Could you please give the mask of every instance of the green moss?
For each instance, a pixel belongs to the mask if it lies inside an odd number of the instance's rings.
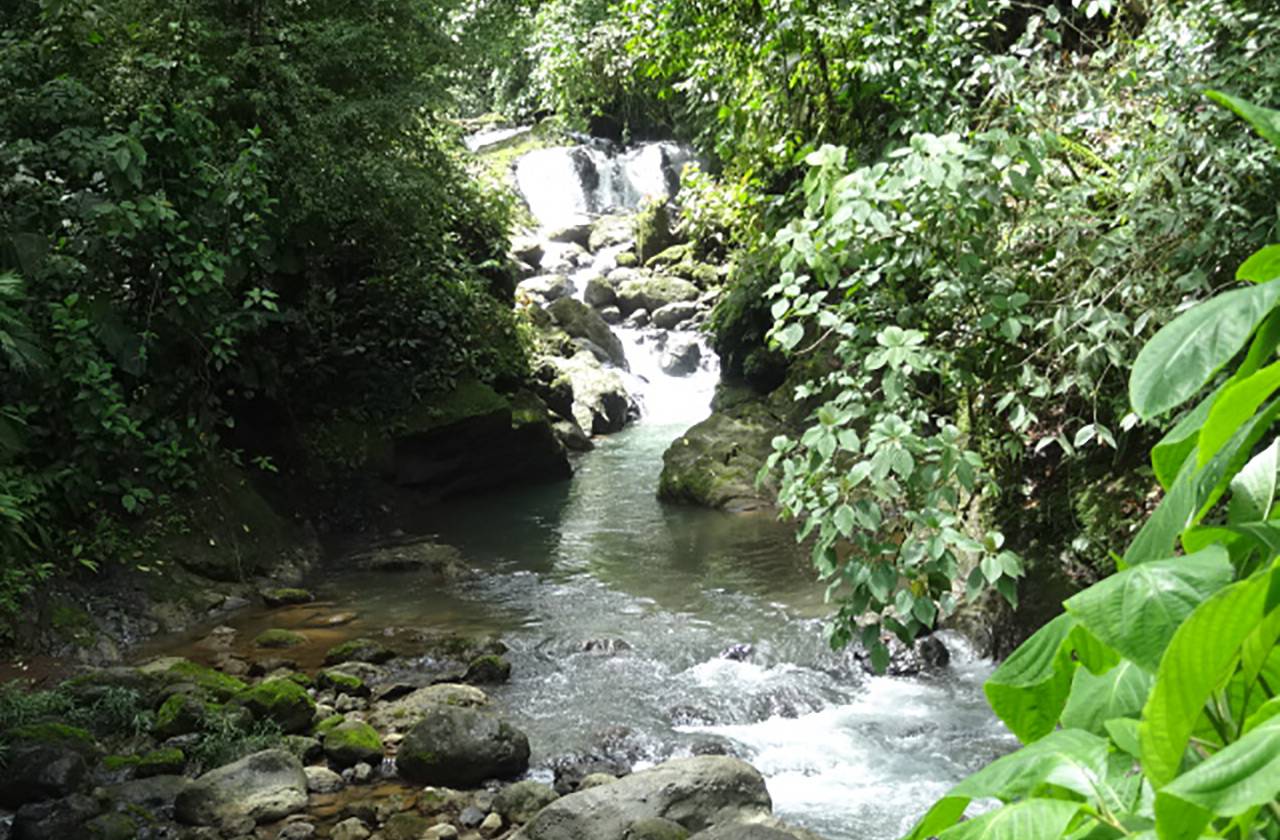
[[[308,730],[314,715],[315,703],[303,688],[290,679],[270,679],[262,682],[238,694],[233,701],[236,706],[249,710],[258,721],[273,721],[286,735]]]
[[[201,689],[218,701],[225,701],[244,690],[246,686],[243,681],[202,665],[183,659],[173,661],[166,660],[160,673],[166,678],[166,682],[171,685],[180,682],[189,682]],[[144,672],[151,666],[145,666]]]
[[[501,656],[489,654],[477,657],[469,663],[464,679],[467,683],[480,684],[493,684],[506,682],[510,678],[511,668],[510,662]]]
[[[509,402],[490,387],[478,381],[472,380],[460,384],[451,392],[423,402],[420,407],[400,419],[405,431],[420,433],[447,426],[470,418],[511,411]]]
[[[124,814],[116,812],[109,812],[98,816],[86,823],[84,827],[88,838],[95,840],[132,840],[138,836],[138,823],[130,817]]]
[[[264,591],[261,594],[266,604],[273,607],[280,606],[304,604],[314,601],[315,597],[310,591],[298,588],[277,588]]]
[[[360,678],[343,672],[339,670],[330,669],[319,672],[316,676],[316,683],[319,688],[331,690],[338,694],[344,694],[354,696],[363,696],[369,693],[368,689]]]
[[[183,694],[174,694],[163,703],[157,713],[153,733],[160,738],[170,738],[195,732],[201,729],[210,716],[207,706],[199,699]]]
[[[10,730],[7,734],[7,740],[11,743],[24,742],[57,745],[84,751],[90,751],[96,748],[96,742],[92,734],[85,729],[56,722],[40,722],[17,727]]]
[[[323,736],[346,721],[345,715],[340,714],[336,714],[326,718],[316,725],[314,730],[317,737]]]
[[[280,649],[298,646],[307,643],[307,637],[300,633],[282,628],[273,628],[262,632],[254,640],[254,646],[271,649]]]
[[[186,763],[186,756],[180,748],[167,748],[146,753],[142,755],[110,755],[105,757],[101,763],[109,770],[136,769],[138,777],[148,777],[158,775],[175,775],[181,773]]]
[[[346,767],[362,762],[371,763],[380,762],[383,755],[383,744],[375,729],[366,723],[358,721],[346,721],[328,730],[322,740],[326,756],[337,766]]]
[[[626,268],[635,267],[639,262],[638,258],[634,252],[626,251],[617,255],[616,260],[618,267]]]
[[[351,661],[359,661],[380,664],[394,657],[394,652],[375,641],[365,638],[357,638],[336,645],[328,650],[325,657],[325,665],[333,665]]]

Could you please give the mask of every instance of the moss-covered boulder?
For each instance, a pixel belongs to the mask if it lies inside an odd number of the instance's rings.
[[[84,826],[85,836],[91,840],[135,840],[139,835],[139,824],[129,815],[117,812],[109,812],[100,815],[87,822]]]
[[[634,219],[634,236],[636,244],[635,250],[638,261],[644,263],[676,243],[670,210],[666,203],[650,202],[637,213]]]
[[[366,723],[359,721],[344,721],[326,732],[321,740],[327,758],[337,767],[348,767],[363,762],[375,766],[382,761],[383,753],[383,743],[377,732]]]
[[[637,255],[631,251],[626,251],[617,255],[616,260],[617,266],[621,268],[629,268],[637,266],[639,262]]]
[[[83,729],[53,722],[47,722],[15,727],[4,734],[8,749],[5,762],[0,765],[0,806],[16,808],[24,803],[68,796],[83,787],[90,766],[97,761],[100,751],[94,737]]]
[[[532,780],[525,780],[513,784],[499,792],[494,801],[494,810],[505,818],[508,822],[522,825],[532,820],[542,809],[560,797],[551,786]]]
[[[157,711],[153,732],[159,739],[166,739],[200,731],[209,719],[209,710],[206,703],[198,698],[184,693],[177,693],[167,698]]]
[[[327,651],[324,660],[326,665],[335,665],[352,661],[379,664],[386,662],[395,657],[395,652],[378,642],[367,638],[355,638],[334,646]]]
[[[625,368],[627,364],[624,349],[621,341],[599,314],[587,304],[574,298],[566,297],[553,302],[548,309],[557,325],[571,337],[585,339],[604,350],[609,360],[616,366]]]
[[[502,656],[491,654],[476,657],[468,665],[464,677],[464,682],[480,685],[505,683],[510,679],[511,671],[511,663]]]
[[[186,756],[182,749],[174,747],[152,751],[139,755],[111,755],[104,758],[102,764],[108,770],[131,770],[136,777],[143,778],[164,775],[176,775],[182,772],[186,764]]]
[[[313,602],[315,598],[314,594],[306,589],[285,587],[269,589],[260,592],[265,604],[270,607],[278,607],[304,604]]]
[[[760,403],[748,403],[734,409],[715,412],[675,441],[664,454],[658,494],[662,500],[738,512],[771,508],[777,489],[769,483],[757,488],[756,476],[772,451],[772,439],[785,430],[781,421]]]
[[[301,686],[289,679],[278,678],[266,680],[236,695],[232,705],[248,710],[257,720],[273,721],[287,734],[301,733],[309,730],[315,714],[315,702]]]
[[[644,264],[650,268],[667,268],[676,266],[682,263],[693,262],[693,246],[689,243],[682,243],[669,247],[647,259]]]
[[[175,814],[179,822],[189,825],[220,825],[239,818],[249,818],[258,823],[272,822],[303,809],[307,803],[307,779],[301,763],[291,753],[281,750],[269,750],[253,754],[233,763],[206,773],[178,794],[175,801]]]
[[[183,684],[192,685],[215,701],[224,702],[244,690],[246,685],[243,681],[183,658],[165,658],[156,660],[141,667],[142,673],[155,677],[160,684],[167,687]]]
[[[509,778],[520,775],[528,769],[530,752],[527,736],[498,715],[483,709],[444,705],[437,705],[426,709],[421,720],[413,726],[399,746],[396,762],[398,773],[414,783],[460,787],[474,786],[489,778]]]
[[[559,372],[571,382],[573,395],[572,416],[582,430],[591,434],[610,434],[621,430],[629,420],[634,418],[633,404],[623,380],[617,371],[603,367],[590,352],[582,351],[570,358],[551,360]]]
[[[298,632],[280,628],[274,628],[262,631],[254,640],[255,646],[268,649],[285,649],[305,644],[308,640],[306,636]]]
[[[316,675],[315,682],[317,689],[333,691],[336,695],[347,695],[355,697],[368,697],[371,692],[368,686],[358,677],[335,668],[320,671]]]
[[[675,276],[663,274],[640,274],[619,284],[617,288],[617,303],[624,316],[641,309],[652,312],[672,303],[697,300],[701,293],[697,286],[687,280]]]

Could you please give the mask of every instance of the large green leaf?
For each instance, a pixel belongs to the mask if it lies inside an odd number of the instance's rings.
[[[1238,280],[1259,283],[1269,282],[1280,278],[1280,245],[1268,245],[1251,256],[1238,268],[1236,276]]]
[[[1280,111],[1255,105],[1247,101],[1220,91],[1210,90],[1205,93],[1212,100],[1234,112],[1248,122],[1258,134],[1280,149]]]
[[[1109,746],[1106,739],[1080,730],[1066,729],[1056,731],[1044,738],[997,760],[965,779],[934,805],[909,834],[909,840],[916,840],[936,835],[958,822],[974,799],[996,799],[1006,802],[1034,795],[1046,785],[1067,790],[1086,798],[1092,797],[1104,783]]]
[[[1244,347],[1249,338],[1280,300],[1280,283],[1270,283],[1233,290],[1219,295],[1192,308],[1161,329],[1141,350],[1134,364],[1129,383],[1130,403],[1139,416],[1149,419],[1180,405],[1196,393]]]
[[[1132,541],[1123,558],[1124,567],[1164,559],[1170,556],[1179,537],[1187,528],[1199,522],[1226,490],[1231,480],[1244,464],[1258,440],[1267,432],[1280,411],[1280,400],[1276,400],[1247,422],[1203,468],[1197,468],[1195,459],[1187,458],[1169,492]]]
[[[1075,619],[1064,613],[1046,625],[1025,642],[1001,664],[984,685],[984,691],[993,710],[1017,737],[1025,743],[1030,743],[1054,731],[1069,693],[1074,667],[1067,640],[1075,625]]]
[[[1112,575],[1070,598],[1065,604],[1069,613],[1100,640],[1140,666],[1154,673],[1159,666],[1161,656],[1177,628],[1200,603],[1231,581],[1234,571],[1227,550],[1215,545],[1188,556],[1142,564]]]
[[[1061,718],[1063,726],[1102,735],[1108,734],[1107,722],[1119,718],[1135,718],[1140,714],[1145,703],[1153,680],[1150,674],[1132,662],[1125,661],[1101,676],[1095,675],[1084,667],[1076,671],[1069,697]]]
[[[1225,683],[1234,668],[1242,645],[1262,620],[1270,578],[1268,572],[1258,574],[1220,590],[1197,608],[1176,631],[1160,664],[1155,684],[1144,710],[1140,733],[1143,769],[1155,788],[1159,789],[1177,776],[1190,737],[1210,696]]]
[[[1273,394],[1280,386],[1280,361],[1266,367],[1239,381],[1229,384],[1214,403],[1200,432],[1197,447],[1198,466],[1204,466],[1257,411]]]
[[[1231,498],[1229,502],[1229,521],[1238,524],[1263,521],[1269,518],[1274,501],[1277,484],[1277,472],[1280,468],[1280,438],[1275,438],[1270,445],[1252,459],[1230,482]]]
[[[1280,718],[1273,717],[1234,743],[1227,746],[1161,789],[1156,798],[1155,806],[1158,834],[1161,840],[1195,840],[1214,817],[1232,818],[1252,808],[1274,802],[1280,793]]]
[[[1179,421],[1153,448],[1151,454],[1151,462],[1158,481],[1166,491],[1171,487],[1188,456],[1195,451],[1200,430],[1207,419],[1213,404],[1228,384],[1224,383],[1217,388],[1193,409],[1185,414]]]
[[[939,840],[1056,840],[1064,835],[1082,806],[1082,804],[1053,799],[1030,799],[989,812],[955,826],[939,835]]]

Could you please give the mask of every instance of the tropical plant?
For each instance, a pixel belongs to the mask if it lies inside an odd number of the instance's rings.
[[[1145,421],[1166,415],[1209,389],[1152,450],[1152,467],[1166,495],[1117,562],[1117,572],[1066,600],[1064,613],[1037,632],[998,668],[984,687],[991,706],[1025,746],[969,777],[933,806],[909,835],[910,840],[979,838],[1227,838],[1276,840],[1280,833],[1280,568],[1280,528],[1275,505],[1280,447],[1275,431],[1280,412],[1280,363],[1273,361],[1280,343],[1280,244],[1257,251],[1238,268],[1237,280],[1250,284],[1225,292],[1187,310],[1155,334],[1135,360],[1128,385],[1133,411]],[[1222,93],[1209,95],[1243,117],[1280,149],[1280,114]],[[996,798],[1002,806],[960,821],[971,801]]]

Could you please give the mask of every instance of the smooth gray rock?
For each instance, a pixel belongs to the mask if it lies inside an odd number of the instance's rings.
[[[567,277],[562,274],[545,274],[532,277],[522,281],[517,286],[517,291],[538,299],[547,303],[563,298],[569,293],[571,286]]]
[[[500,791],[494,801],[494,809],[509,822],[519,824],[528,823],[544,808],[560,797],[553,788],[537,781],[525,780],[516,783]]]
[[[694,284],[680,278],[666,275],[643,275],[621,283],[617,288],[618,307],[626,316],[641,308],[653,312],[672,303],[697,300],[701,292]]]
[[[570,297],[563,297],[551,303],[548,310],[556,322],[570,337],[585,339],[604,349],[610,362],[619,367],[626,367],[625,353],[621,342],[601,316],[587,304]]]
[[[336,792],[344,788],[345,784],[340,775],[327,767],[311,766],[304,769],[306,775],[308,791],[312,793],[327,794]]]
[[[420,784],[459,787],[474,786],[489,778],[511,778],[525,772],[529,764],[530,749],[527,736],[498,715],[486,710],[444,705],[428,708],[423,717],[408,733],[399,746],[396,762],[398,772],[405,778]]]
[[[229,818],[248,817],[259,823],[281,819],[304,808],[307,802],[307,777],[301,764],[295,756],[285,750],[266,750],[202,775],[190,786],[179,793],[175,802],[175,814],[179,822],[191,825],[219,825]]]
[[[644,820],[663,819],[677,824],[692,833],[725,823],[753,822],[767,818],[771,810],[771,801],[762,776],[750,765],[737,759],[718,756],[702,756],[670,761],[651,769],[633,774],[612,783],[576,792],[551,803],[514,837],[524,840],[626,840],[631,827]]]
[[[698,303],[693,301],[680,301],[671,303],[661,307],[652,313],[651,320],[652,324],[662,329],[673,329],[693,318],[701,309]]]
[[[769,818],[759,822],[751,823],[723,823],[693,835],[692,840],[823,840],[821,836],[802,828],[788,825],[775,818]]]
[[[460,707],[485,707],[490,701],[487,695],[481,690],[472,686],[448,683],[444,683],[418,689],[392,702],[378,705],[366,718],[367,722],[380,732],[405,731],[409,729],[425,716],[431,708],[441,705]]]

